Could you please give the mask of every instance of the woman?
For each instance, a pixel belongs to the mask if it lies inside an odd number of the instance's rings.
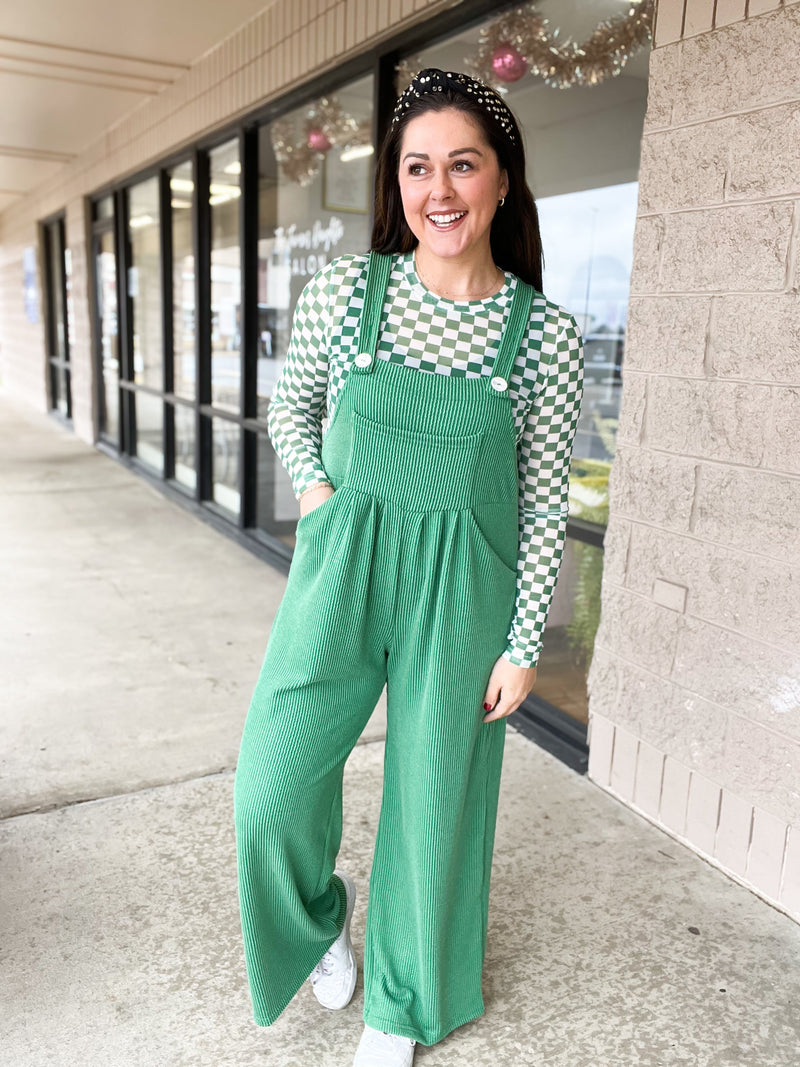
[[[349,931],[356,886],[334,866],[341,840],[343,766],[387,684],[387,718],[382,805],[369,884],[364,965],[364,1028],[354,1067],[411,1067],[416,1043],[430,1045],[484,1012],[481,977],[486,945],[489,888],[506,720],[533,688],[543,628],[564,545],[569,460],[582,390],[582,340],[573,316],[541,294],[541,249],[536,208],[525,180],[524,153],[518,123],[499,96],[479,81],[430,68],[419,73],[399,100],[378,162],[376,215],[370,255],[343,255],[325,266],[305,287],[297,307],[289,353],[270,408],[270,435],[301,503],[294,556],[244,730],[235,784],[239,892],[246,963],[256,1023],[272,1024],[308,977],[319,1002],[334,1010],[350,1002],[357,978]],[[323,441],[319,426],[326,408],[330,417]]]

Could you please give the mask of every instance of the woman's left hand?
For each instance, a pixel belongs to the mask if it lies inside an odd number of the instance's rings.
[[[490,722],[509,715],[516,710],[531,691],[536,681],[537,666],[526,668],[512,664],[502,656],[497,659],[489,679],[484,700],[484,706],[489,705],[493,710],[483,717],[483,722]]]

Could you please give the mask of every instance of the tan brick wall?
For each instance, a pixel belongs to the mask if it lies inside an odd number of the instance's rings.
[[[800,920],[800,449],[800,123],[800,5],[723,0],[662,2],[658,8],[642,154],[621,420],[612,482],[601,622],[590,678],[590,777]]]
[[[23,249],[37,243],[36,220],[67,208],[67,242],[73,254],[75,291],[72,356],[74,425],[76,433],[88,441],[94,441],[96,416],[92,387],[90,319],[88,299],[85,197],[104,185],[134,173],[162,157],[320,74],[436,11],[453,6],[453,0],[277,0],[192,66],[185,75],[113,128],[33,194],[0,214],[0,379],[8,389],[43,411],[47,407],[44,327],[26,322],[22,297]]]

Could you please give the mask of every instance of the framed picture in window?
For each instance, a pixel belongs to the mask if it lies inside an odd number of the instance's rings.
[[[372,191],[372,171],[373,153],[354,149],[342,152],[334,149],[325,154],[323,165],[323,210],[368,214],[370,209],[370,199]]]

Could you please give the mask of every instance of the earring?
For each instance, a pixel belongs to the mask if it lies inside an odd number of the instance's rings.
[[[498,202],[500,207],[501,207],[504,205],[505,201],[505,197],[501,197]]]

